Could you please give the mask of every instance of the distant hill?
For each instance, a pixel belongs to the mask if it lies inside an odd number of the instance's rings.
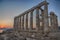
[[[0,28],[0,30],[7,31],[8,30],[12,30],[14,28]]]
[[[10,31],[14,29],[12,28],[0,28],[0,30],[6,31]],[[58,26],[59,31],[60,30],[60,26]]]
[[[10,33],[11,32],[13,31],[13,28],[0,28],[0,32],[1,30],[3,31],[1,32],[0,33],[6,32]]]

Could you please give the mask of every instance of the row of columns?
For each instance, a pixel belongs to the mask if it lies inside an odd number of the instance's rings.
[[[51,28],[52,33],[53,32],[57,32],[58,28],[58,23],[57,16],[53,13],[55,12],[50,12],[50,16]]]
[[[25,21],[24,16],[26,15],[26,20],[25,27],[26,25],[26,30],[28,30],[28,17],[28,13],[25,13],[27,14],[21,16],[15,17],[14,21],[14,25],[15,29],[24,30],[24,19]],[[41,8],[37,7],[39,8],[36,8],[36,28],[38,31],[41,30],[40,25],[40,20],[39,16],[40,18],[39,9]],[[33,9],[30,13],[30,28],[29,29],[32,30],[33,30],[33,14],[34,10]]]
[[[44,10],[41,10],[42,23],[42,27],[40,24],[41,20],[40,22],[41,18],[40,20],[40,15],[39,11],[40,7],[35,8],[35,9],[30,11],[30,28],[28,28],[28,17],[29,11],[27,14],[25,11],[25,14],[18,16],[14,18],[14,25],[15,29],[24,30],[24,18],[26,14],[26,20],[25,27],[26,25],[26,30],[30,30],[28,29],[33,30],[33,13],[36,8],[36,30],[40,31],[41,30],[44,32],[48,32],[49,30],[49,25],[48,12],[48,6],[47,2],[45,3],[44,1]],[[53,15],[50,14],[51,18],[50,16],[51,23],[51,27],[54,27],[56,24],[55,30],[58,25],[57,17]],[[55,21],[55,22],[54,23],[54,21]]]
[[[58,30],[58,20],[57,20],[57,16],[53,12],[50,13],[50,24],[51,24],[51,29],[52,31],[57,31]],[[40,30],[44,30],[44,28],[45,26],[44,26],[44,11],[42,11],[42,23],[43,25],[42,26],[40,26],[40,22],[39,22],[40,21],[40,18],[39,18],[39,8],[36,10],[36,27],[39,32]],[[18,28],[21,29],[22,28],[22,30],[24,30],[24,15],[22,16],[22,22],[21,22],[21,16],[20,17],[15,17],[14,21],[15,21],[15,25],[14,26],[17,30]],[[30,30],[32,30],[33,29],[33,11],[30,12]],[[26,14],[26,28],[28,30],[28,14]],[[47,18],[48,19],[48,18]],[[16,21],[15,21],[16,20]],[[49,25],[48,26],[49,26]]]
[[[48,24],[45,23],[47,22],[47,19],[44,19],[45,16],[44,14],[44,11],[41,10],[41,14],[43,15],[41,17],[42,17],[42,21],[41,22],[42,22],[42,26],[40,26],[40,13],[39,13],[39,10],[40,8],[38,7],[38,8],[36,8],[36,30],[40,31],[40,30],[44,31],[44,25],[47,27]],[[24,17],[25,15],[22,15],[22,16],[14,17],[18,19],[14,19],[15,23],[14,23],[16,26],[14,26],[16,29],[19,29],[19,30],[24,30]],[[33,10],[30,12],[30,28],[29,28],[30,30],[33,30],[33,12],[34,10]],[[28,13],[26,13],[26,23],[25,23],[25,26],[27,31],[28,30]],[[17,21],[17,20],[19,20]],[[44,20],[46,20],[44,21]],[[15,20],[16,20],[16,21]],[[46,22],[45,21],[46,21]]]
[[[36,26],[38,31],[40,31],[40,24],[39,13],[39,8],[36,8]]]

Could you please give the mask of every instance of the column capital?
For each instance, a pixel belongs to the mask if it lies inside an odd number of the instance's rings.
[[[50,4],[46,1],[48,0],[44,0],[44,4],[46,5]]]

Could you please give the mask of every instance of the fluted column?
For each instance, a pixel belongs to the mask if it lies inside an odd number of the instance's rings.
[[[55,28],[54,21],[55,23],[54,18],[54,13],[52,12],[50,12],[50,16],[51,28],[51,32],[54,32],[54,26]]]
[[[40,29],[40,25],[39,14],[39,8],[36,8],[36,27],[39,32]]]
[[[24,14],[22,17],[22,30],[24,30]]]
[[[58,19],[56,15],[56,25],[58,28]]]
[[[14,19],[14,30],[16,30],[16,16]]]
[[[54,26],[55,32],[57,32],[58,28],[57,16],[55,14],[54,19],[54,24],[55,28]]]
[[[21,16],[19,17],[20,21],[19,23],[20,25],[20,31],[21,29]]]
[[[28,30],[28,12],[26,15],[26,30]]]
[[[15,20],[15,30],[19,29],[18,28],[18,17],[16,17]]]
[[[51,30],[52,32],[56,32],[58,29],[58,25],[57,16],[53,13],[55,12],[50,12],[50,16],[51,26]]]
[[[33,11],[31,11],[30,16],[30,30],[33,30]]]
[[[41,13],[42,21],[42,26],[40,26],[40,31],[41,29],[43,34],[44,32],[44,10],[42,11],[41,9]]]
[[[19,17],[17,17],[17,30],[19,30]]]
[[[48,6],[47,2],[45,2],[44,9],[44,30],[45,34],[47,32],[49,32],[49,25],[48,14]]]
[[[50,12],[50,23],[52,28],[52,24],[53,20],[52,21],[53,17],[52,19],[52,14]]]
[[[20,29],[20,20],[18,16],[18,32]]]

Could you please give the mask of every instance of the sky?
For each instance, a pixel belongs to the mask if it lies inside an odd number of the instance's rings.
[[[20,14],[29,9],[43,1],[45,0],[0,0],[0,28],[13,28],[14,18],[16,16]],[[55,13],[58,17],[58,23],[60,27],[60,0],[47,0],[48,4],[49,2],[48,9],[48,13],[52,12],[51,11],[55,12]]]

